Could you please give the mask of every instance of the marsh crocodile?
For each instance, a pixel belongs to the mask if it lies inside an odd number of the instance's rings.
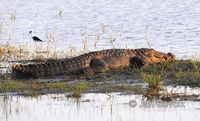
[[[110,49],[98,51],[90,52],[76,57],[63,59],[55,61],[46,62],[37,64],[22,64],[12,65],[12,78],[16,79],[23,78],[33,78],[46,77],[60,75],[69,73],[74,72],[76,72],[80,74],[92,74],[104,72],[114,69],[125,68],[129,67],[132,68],[136,67],[141,68],[148,66],[150,64],[161,63],[167,61],[175,60],[175,56],[171,53],[164,53],[157,51],[153,49],[143,48],[139,48],[141,49]]]

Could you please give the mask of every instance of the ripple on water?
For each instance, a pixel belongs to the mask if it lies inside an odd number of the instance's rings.
[[[120,117],[120,120],[137,120],[150,121],[159,120],[188,121],[189,119],[193,121],[198,121],[199,117],[199,102],[187,101],[182,101],[166,102],[161,105],[163,103],[154,101],[151,102],[143,100],[141,95],[123,95],[119,93],[111,93],[107,94],[97,93],[90,93],[88,94],[84,94],[80,100],[75,100],[68,98],[63,94],[58,95],[54,94],[46,95],[39,96],[38,98],[30,98],[19,96],[9,96],[6,98],[0,97],[0,102],[2,105],[0,108],[1,113],[0,120],[5,121],[3,120],[16,121],[27,121],[25,120],[34,121],[36,120],[41,121],[47,120],[52,121],[60,120],[58,121],[65,121],[66,119],[69,121],[81,121],[92,120],[96,121],[109,120],[118,120]]]

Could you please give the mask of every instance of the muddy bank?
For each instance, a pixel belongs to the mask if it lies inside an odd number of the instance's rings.
[[[38,82],[49,82],[47,83],[54,82],[64,82],[78,80],[92,81],[96,82],[101,81],[99,82],[112,81],[125,82],[128,80],[137,80],[142,82],[143,80],[144,79],[140,76],[143,75],[157,75],[161,76],[160,81],[166,85],[182,85],[186,86],[199,87],[200,85],[200,61],[186,60],[175,60],[177,61],[168,62],[160,64],[154,64],[142,69],[135,68],[131,68],[115,70],[110,70],[109,72],[94,74],[96,75],[81,75],[74,73],[68,73],[64,75],[60,75],[51,77],[35,79],[31,79],[15,80],[21,82],[19,81],[27,82],[25,81]],[[11,70],[8,65],[7,67],[3,67],[0,69],[3,74],[0,74],[0,77],[1,81],[6,80],[11,80],[10,76],[11,74]],[[54,60],[47,60],[43,61],[39,60],[27,60],[23,61],[15,62],[16,63],[41,63],[47,61],[56,61]]]
[[[9,93],[23,95],[31,96],[35,96],[43,94],[54,93],[69,93],[70,96],[81,96],[82,93],[90,93],[92,92],[97,93],[101,93],[120,92],[126,94],[135,94],[152,95],[152,91],[154,96],[162,91],[164,86],[172,86],[177,87],[175,86],[194,87],[199,88],[200,84],[200,61],[182,60],[175,61],[159,64],[150,65],[149,67],[141,69],[122,69],[113,71],[113,70],[105,73],[101,73],[94,75],[77,75],[72,73],[64,75],[57,76],[45,78],[34,79],[14,80],[10,80],[9,72],[1,76],[0,89],[1,94]],[[165,95],[172,97],[182,98],[184,100],[188,99],[199,100],[199,94],[191,95],[183,95],[169,94],[168,91]]]
[[[171,101],[175,100],[190,101],[200,101],[200,95],[199,93],[200,89],[198,88],[190,88],[183,86],[162,86],[162,90],[161,90],[155,95],[148,95],[149,93],[149,89],[148,84],[147,84],[132,80],[122,82],[114,81],[97,82],[81,80],[75,80],[77,81],[59,82],[53,82],[49,83],[45,82],[18,82],[14,81],[8,82],[2,82],[0,85],[0,95],[3,96],[12,95],[16,95],[32,97],[38,97],[39,95],[54,94],[65,94],[66,97],[71,98],[79,99],[83,94],[92,93],[103,93],[107,94],[115,92],[125,95],[143,95],[145,101],[146,100],[152,100]],[[179,92],[180,88],[182,91]]]

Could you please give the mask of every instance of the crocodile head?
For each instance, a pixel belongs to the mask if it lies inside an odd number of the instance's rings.
[[[159,63],[169,61],[175,60],[175,55],[171,53],[165,53],[157,51],[153,49],[143,49],[142,52],[144,54],[141,54],[145,57],[143,57],[145,61],[149,64]]]

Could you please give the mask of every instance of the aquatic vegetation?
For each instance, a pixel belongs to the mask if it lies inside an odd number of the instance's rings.
[[[30,90],[26,95],[27,96],[36,97],[42,93],[40,93],[41,87],[39,84],[35,83],[34,84],[30,84],[30,88],[29,86]]]
[[[68,88],[69,90],[70,85],[64,82],[61,82],[57,83],[44,83],[45,86],[43,86],[47,88],[47,90],[54,90],[63,91],[67,91]]]
[[[171,98],[175,95],[174,93],[164,92],[163,91],[163,85],[171,85],[176,86],[181,85],[185,86],[198,87],[200,86],[200,61],[184,60],[176,60],[176,61],[161,63],[163,64],[155,64],[143,69],[140,69],[135,72],[137,72],[139,76],[138,77],[147,84],[147,90],[144,94],[148,96],[158,96],[162,98],[160,99],[167,100],[171,100]]]
[[[200,81],[200,61],[186,60],[175,60],[177,61],[167,62],[166,62],[162,64],[157,64],[151,65],[148,67],[142,70],[139,70],[139,72],[143,72],[149,74],[158,74],[162,75],[163,79],[164,79],[163,82],[166,83],[170,84],[179,85],[192,86],[199,87]],[[169,82],[171,83],[168,83]]]
[[[101,92],[107,92],[105,93],[116,92],[130,93],[134,93],[143,94],[144,90],[143,88],[139,87],[136,86],[129,83],[123,83],[125,84],[121,83],[123,84],[118,83],[114,84],[108,84],[101,87],[102,88]]]
[[[146,94],[147,95],[154,96],[159,95],[159,91],[160,92],[162,88],[161,83],[162,79],[161,75],[149,74],[141,73],[140,76],[141,80],[145,82],[148,86],[148,88]]]
[[[23,90],[27,88],[27,85],[23,83],[18,82],[10,80],[5,80],[1,82],[0,83],[0,92],[4,93],[9,92],[11,91],[16,92]]]
[[[80,98],[85,90],[92,86],[92,84],[91,83],[83,82],[81,83],[80,82],[72,84],[69,86],[70,92],[69,96],[68,94],[67,97]]]

